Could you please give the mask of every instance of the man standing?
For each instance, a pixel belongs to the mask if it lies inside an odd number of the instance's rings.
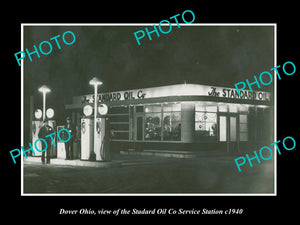
[[[75,136],[75,130],[76,132],[74,124],[71,123],[71,119],[69,115],[66,119],[66,123],[65,128],[69,130],[69,132],[71,135],[71,137],[69,141],[67,142],[65,142],[66,156],[66,160],[70,160],[71,159],[72,161],[73,157],[73,140]]]
[[[45,151],[45,149],[46,147],[44,142],[41,142],[43,151],[42,154],[41,160],[44,165],[45,163],[45,152],[46,150],[46,163],[49,164],[50,162],[50,153],[51,145],[52,143],[51,138],[47,137],[46,139],[46,136],[50,134],[54,131],[52,127],[48,125],[48,120],[46,119],[44,119],[43,124],[38,134],[38,137],[41,138],[45,139],[47,144],[47,148]]]

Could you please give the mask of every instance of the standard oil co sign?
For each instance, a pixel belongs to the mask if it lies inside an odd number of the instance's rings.
[[[173,85],[157,87],[131,90],[114,92],[98,94],[98,102],[120,101],[127,100],[149,99],[150,98],[184,96],[202,96],[223,98],[238,99],[253,100],[266,101],[270,101],[270,93],[268,92],[258,91],[242,90],[239,95],[237,90],[233,88],[229,88],[212,86],[193,84],[180,84],[176,85]],[[78,96],[73,98],[73,103],[94,103],[94,95],[90,95]]]

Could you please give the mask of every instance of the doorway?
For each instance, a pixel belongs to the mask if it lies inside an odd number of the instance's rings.
[[[141,116],[137,115],[135,118],[136,122],[135,120],[136,124],[135,122],[136,125],[135,130],[135,140],[137,140],[142,141],[143,139],[144,134],[143,130],[144,132],[143,125],[143,116]]]
[[[226,143],[226,151],[229,152],[237,152],[238,150],[238,140],[237,133],[238,135],[237,128],[238,123],[237,118],[238,118],[236,114],[219,114],[219,119],[218,117],[219,125],[219,141],[225,143]]]

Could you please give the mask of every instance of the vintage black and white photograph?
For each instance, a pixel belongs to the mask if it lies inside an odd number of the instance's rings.
[[[23,95],[22,142],[27,158],[22,153],[21,195],[276,195],[276,148],[270,144],[276,141],[275,80],[276,52],[276,24],[188,24],[180,21],[180,27],[177,23],[149,24],[22,24],[23,50],[17,57],[16,65],[22,62]],[[273,82],[265,75],[263,82],[254,79],[267,70],[274,78]],[[265,151],[260,155],[255,155],[263,146],[270,146],[271,152]],[[240,91],[235,87],[238,82]]]

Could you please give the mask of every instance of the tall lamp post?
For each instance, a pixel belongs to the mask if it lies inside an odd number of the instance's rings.
[[[41,93],[42,91],[43,97],[43,120],[45,119],[46,115],[46,93],[50,92],[51,90],[45,85],[42,86],[38,89]]]
[[[103,83],[97,78],[96,77],[92,78],[89,82],[89,84],[94,86],[94,144],[95,142],[96,130],[96,126],[97,110],[97,91],[98,85],[102,85]]]

